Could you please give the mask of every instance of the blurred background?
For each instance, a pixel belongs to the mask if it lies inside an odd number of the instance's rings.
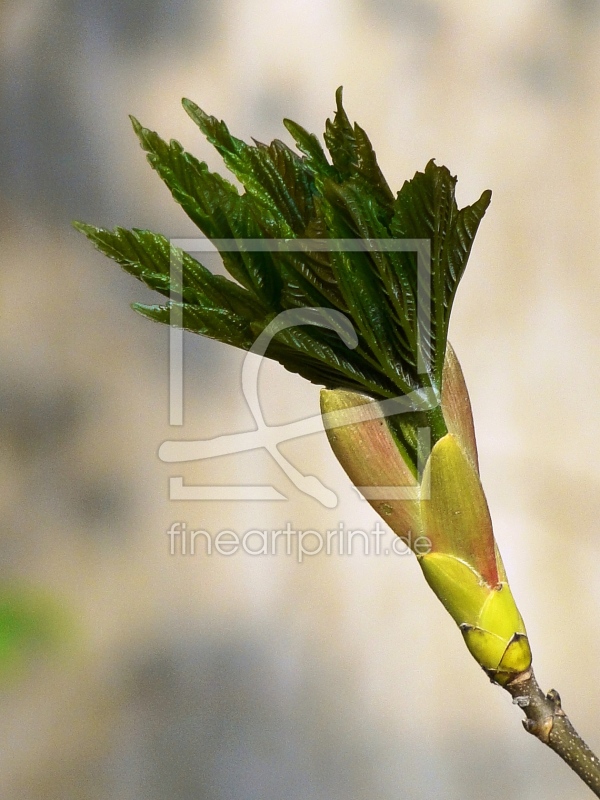
[[[337,508],[327,509],[295,488],[264,451],[178,465],[161,463],[156,452],[164,440],[208,438],[255,427],[240,388],[241,353],[207,340],[185,335],[185,425],[168,426],[168,330],[133,314],[128,305],[153,295],[92,249],[69,222],[147,227],[176,238],[197,233],[144,160],[126,114],[180,142],[214,168],[225,169],[179,105],[185,95],[228,123],[236,136],[290,141],[280,119],[288,116],[319,134],[334,109],[334,89],[343,83],[347,113],[368,131],[393,190],[433,157],[459,175],[458,204],[471,203],[488,186],[494,192],[455,305],[450,333],[469,385],[478,435],[482,477],[511,584],[528,627],[539,681],[558,689],[577,728],[600,750],[600,535],[600,45],[600,3],[589,0],[508,0],[503,3],[437,0],[197,0],[23,0],[0,3],[0,362],[0,795],[6,800],[344,800],[348,798],[469,800],[492,796],[584,800],[589,792],[555,756],[521,731],[520,714],[471,660],[454,625],[427,587],[413,556],[313,556],[299,563],[295,555],[170,555],[167,531],[175,520],[207,531],[293,528],[323,532],[340,524],[369,530],[377,517],[351,490],[322,434],[288,442],[281,450],[304,474],[314,474],[340,496]],[[263,407],[269,424],[282,424],[318,411],[318,388],[268,363],[261,372]],[[188,484],[259,483],[274,485],[286,501],[237,503],[169,500],[172,475]]]

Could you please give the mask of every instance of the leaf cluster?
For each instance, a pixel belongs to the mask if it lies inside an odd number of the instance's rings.
[[[278,140],[250,145],[232,135],[224,122],[208,115],[188,99],[183,101],[184,108],[243,187],[243,192],[183,149],[177,141],[167,142],[132,118],[134,129],[150,163],[189,217],[217,247],[226,239],[238,245],[220,250],[229,278],[213,274],[189,254],[173,248],[167,238],[146,230],[105,230],[82,223],[74,223],[96,247],[169,301],[156,305],[133,304],[143,316],[168,324],[175,304],[184,328],[247,350],[278,313],[291,309],[323,307],[346,315],[355,329],[358,345],[350,350],[334,330],[314,325],[300,325],[280,331],[271,342],[266,354],[312,382],[331,388],[349,388],[383,399],[432,387],[439,395],[451,306],[478,227],[491,198],[489,190],[476,203],[459,210],[455,198],[455,179],[446,168],[431,161],[394,195],[383,176],[367,133],[357,124],[350,124],[338,89],[336,115],[326,123],[324,138],[328,156],[316,136],[290,120],[283,121],[300,153]],[[361,240],[364,246],[351,253],[338,246],[329,250],[259,251],[247,247],[247,240]],[[373,240],[416,240],[407,251],[382,251]],[[181,265],[181,279],[172,278],[173,259]],[[427,270],[417,267],[419,251]]]

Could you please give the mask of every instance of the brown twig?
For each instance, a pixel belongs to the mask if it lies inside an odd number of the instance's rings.
[[[546,694],[541,690],[531,668],[503,687],[513,696],[513,702],[525,711],[526,719],[522,721],[525,729],[557,753],[591,789],[596,796],[600,798],[600,760],[590,749],[576,731],[562,708],[559,694],[554,689]]]

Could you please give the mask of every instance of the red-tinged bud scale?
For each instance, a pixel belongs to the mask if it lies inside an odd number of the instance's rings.
[[[420,483],[415,479],[377,402],[366,395],[344,390],[324,390],[321,394],[321,406],[328,437],[335,454],[353,482],[396,534],[410,542],[421,536],[427,537],[431,544],[430,552],[416,555],[427,581],[460,628],[468,648],[479,664],[496,683],[504,684],[526,671],[531,666],[531,654],[524,624],[513,598],[495,541],[487,502],[479,479],[475,438],[470,403],[460,366],[453,351],[448,347],[444,370],[442,409],[448,433],[435,443],[427,459]]]

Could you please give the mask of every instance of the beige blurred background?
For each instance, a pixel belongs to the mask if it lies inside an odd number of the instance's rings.
[[[470,203],[488,186],[494,193],[455,305],[450,334],[468,380],[477,426],[482,475],[513,590],[527,623],[540,682],[558,689],[573,720],[597,751],[600,747],[600,531],[600,3],[593,0],[455,0],[268,0],[149,0],[24,0],[0,3],[0,263],[0,406],[0,582],[47,595],[65,620],[55,641],[28,654],[0,685],[0,796],[6,800],[377,800],[584,799],[589,793],[557,758],[520,730],[520,714],[470,659],[456,628],[426,586],[413,556],[270,556],[169,555],[167,530],[175,520],[211,532],[282,528],[372,527],[376,515],[356,497],[321,434],[284,444],[282,451],[304,474],[313,474],[339,495],[339,506],[329,511],[294,487],[264,451],[181,465],[162,464],[156,450],[168,438],[208,438],[254,427],[240,388],[241,353],[191,335],[185,339],[185,425],[172,429],[168,415],[168,330],[134,315],[128,304],[153,295],[93,250],[69,225],[74,217],[98,224],[149,227],[175,238],[196,233],[147,164],[128,123],[128,112],[221,170],[220,162],[178,104],[187,95],[243,137],[289,139],[280,119],[289,116],[319,134],[334,108],[334,90],[343,83],[347,113],[367,130],[394,190],[433,156],[459,176],[458,203]],[[260,376],[265,416],[272,425],[318,412],[318,389],[268,363]],[[188,484],[269,483],[288,498],[281,502],[170,502],[167,481],[175,474]]]

